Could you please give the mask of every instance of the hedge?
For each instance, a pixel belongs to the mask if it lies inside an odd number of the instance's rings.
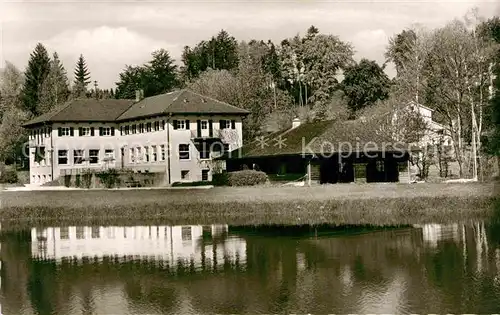
[[[16,170],[12,169],[5,169],[2,171],[0,171],[0,183],[3,183],[14,184],[18,182],[18,178]]]
[[[261,171],[249,170],[243,170],[241,171],[231,172],[227,173],[227,182],[229,186],[251,186],[255,185],[264,184],[268,181],[268,177],[266,173]]]

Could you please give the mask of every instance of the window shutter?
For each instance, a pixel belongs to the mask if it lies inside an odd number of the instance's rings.
[[[209,120],[209,137],[213,137],[213,121],[211,120]]]
[[[115,128],[113,127],[111,127],[111,136],[115,136]]]
[[[201,120],[197,120],[197,136],[200,137],[201,137]]]
[[[178,121],[177,120],[173,120],[173,129],[176,130],[178,129]]]
[[[99,136],[103,136],[103,127],[99,127]]]
[[[78,129],[79,136],[82,136],[83,134],[83,129],[84,128],[80,127]]]
[[[62,135],[62,129],[60,126],[58,129],[58,136],[61,137]]]
[[[74,128],[72,127],[70,127],[70,136],[72,136],[73,138],[74,134]]]
[[[232,129],[236,129],[235,122],[235,120],[231,120],[231,127]]]
[[[186,129],[189,130],[190,130],[190,121],[189,120],[185,120]]]
[[[120,135],[123,135],[123,126],[120,126]]]
[[[91,136],[94,136],[94,127],[92,127],[90,128]]]

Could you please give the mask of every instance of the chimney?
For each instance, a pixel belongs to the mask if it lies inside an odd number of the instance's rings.
[[[135,92],[136,98],[135,96],[135,101],[138,102],[141,100],[141,90],[136,90]]]
[[[297,116],[294,120],[293,118],[292,125],[292,129],[296,128],[296,127],[300,126],[301,122],[299,118]]]

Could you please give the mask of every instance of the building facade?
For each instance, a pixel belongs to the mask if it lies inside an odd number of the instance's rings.
[[[34,119],[24,125],[30,132],[29,146],[30,160],[30,183],[39,185],[55,180],[64,175],[77,175],[89,169],[100,170],[112,168],[127,169],[136,172],[165,173],[165,185],[177,182],[210,181],[214,167],[212,159],[228,151],[237,149],[243,145],[242,130],[242,120],[249,113],[244,110],[198,94],[189,90],[181,90],[170,93],[136,100],[74,100],[57,110]]]

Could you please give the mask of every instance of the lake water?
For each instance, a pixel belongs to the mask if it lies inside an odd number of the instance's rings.
[[[350,226],[326,226],[262,227],[246,228],[223,225],[203,226],[117,226],[95,227],[79,226],[35,227],[21,231],[1,233],[1,279],[0,314],[185,314],[228,313],[451,313],[500,313],[500,225],[476,224],[428,225],[378,228]]]

